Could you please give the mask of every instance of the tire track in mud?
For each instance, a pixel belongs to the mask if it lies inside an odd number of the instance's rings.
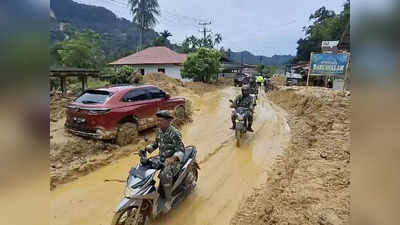
[[[246,134],[245,140],[240,148],[235,146],[233,131],[229,129],[231,125],[230,117],[231,113],[229,99],[239,93],[240,88],[227,88],[211,93],[207,93],[195,103],[197,108],[193,122],[185,127],[182,133],[186,145],[195,145],[198,150],[198,159],[201,165],[199,182],[194,192],[169,213],[158,218],[150,223],[154,225],[161,224],[181,225],[227,224],[238,208],[240,203],[251,190],[255,186],[264,182],[267,176],[266,170],[282,150],[289,138],[289,131],[283,127],[284,118],[275,111],[265,98],[261,96],[257,108],[254,126],[255,132]],[[112,178],[124,180],[130,168],[138,162],[137,158],[128,157],[115,162],[110,165],[68,184],[62,186],[51,192],[51,225],[79,225],[108,224],[112,217],[114,208],[118,203],[123,194],[125,183],[104,182],[104,178]]]

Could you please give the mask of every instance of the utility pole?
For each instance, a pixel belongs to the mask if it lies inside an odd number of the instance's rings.
[[[205,47],[206,43],[206,39],[207,33],[211,32],[212,31],[205,26],[210,25],[211,25],[211,21],[207,23],[199,23],[200,26],[203,26],[203,30],[198,31],[203,33],[203,44]]]

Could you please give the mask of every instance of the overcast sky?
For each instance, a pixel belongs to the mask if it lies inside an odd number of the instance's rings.
[[[324,6],[331,10],[338,12],[342,10],[345,0],[241,0],[159,0],[161,15],[159,18],[159,23],[155,28],[156,32],[166,29],[172,33],[171,41],[177,43],[181,43],[185,37],[193,34],[199,37],[203,35],[198,31],[203,28],[197,24],[201,21],[211,21],[212,24],[208,27],[214,33],[221,33],[223,40],[221,45],[234,51],[248,50],[254,54],[259,55],[271,56],[275,54],[296,54],[297,40],[304,37],[303,26],[310,24],[308,20],[310,14],[320,7]],[[91,5],[102,6],[114,12],[117,16],[132,20],[127,5],[128,0],[74,0],[74,1]]]

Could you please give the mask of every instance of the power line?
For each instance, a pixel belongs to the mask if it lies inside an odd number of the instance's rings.
[[[209,29],[207,29],[207,25],[211,25],[211,21],[207,23],[202,22],[204,23],[199,23],[200,26],[203,26],[203,30],[198,31],[201,32],[203,32],[204,38],[205,41],[206,39],[207,33],[209,33],[212,31]]]

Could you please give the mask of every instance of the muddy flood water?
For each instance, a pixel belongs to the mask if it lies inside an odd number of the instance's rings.
[[[272,105],[263,94],[259,98],[256,109],[253,129],[255,133],[247,133],[241,147],[235,147],[234,132],[229,129],[231,125],[230,117],[231,111],[229,100],[238,94],[241,90],[233,87],[206,94],[200,99],[194,103],[197,109],[194,113],[193,122],[187,125],[182,132],[185,145],[195,145],[198,150],[198,160],[201,169],[199,175],[198,185],[192,194],[168,214],[161,216],[150,224],[193,225],[229,224],[231,218],[238,208],[240,203],[252,189],[266,180],[268,168],[272,165],[276,156],[280,154],[287,145],[290,138],[290,130],[286,122],[285,113],[277,107]],[[115,182],[104,182],[105,179],[116,179],[125,180],[130,168],[138,162],[138,157],[131,156],[114,162],[110,165],[84,176],[73,182],[62,185],[51,192],[51,225],[105,225],[110,224],[114,209],[123,195],[125,183]]]

